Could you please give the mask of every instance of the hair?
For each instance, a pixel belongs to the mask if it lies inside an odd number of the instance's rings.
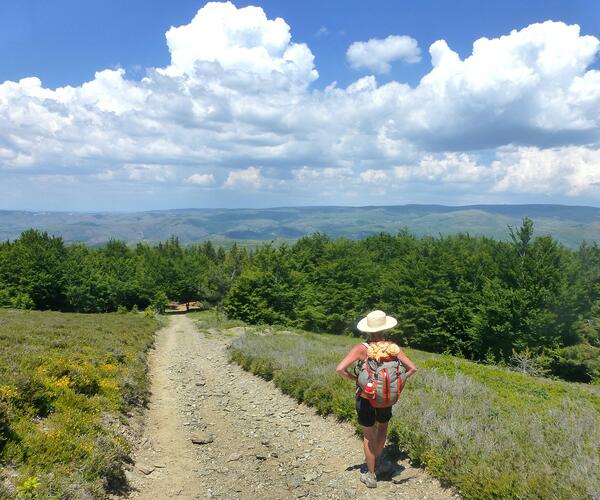
[[[375,332],[371,332],[367,334],[367,340],[370,341],[375,341],[373,342],[380,341],[386,339],[387,335],[387,330],[380,330],[382,331]]]

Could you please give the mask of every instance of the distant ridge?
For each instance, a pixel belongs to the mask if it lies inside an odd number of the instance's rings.
[[[227,245],[236,240],[246,244],[272,240],[292,240],[317,231],[325,233],[333,237],[362,238],[384,231],[394,233],[405,229],[418,236],[463,233],[506,239],[508,225],[518,225],[526,215],[534,220],[537,235],[549,234],[566,245],[576,248],[583,240],[600,243],[600,207],[541,204],[511,205],[475,205],[455,206],[410,204],[404,205],[352,207],[336,206],[279,207],[256,209],[178,209],[120,213],[112,212],[63,212],[0,210],[0,240],[16,239],[23,230],[34,228],[62,236],[66,242],[84,242],[91,245],[102,245],[110,239],[119,239],[129,243],[162,241],[176,235],[183,243],[210,240]]]

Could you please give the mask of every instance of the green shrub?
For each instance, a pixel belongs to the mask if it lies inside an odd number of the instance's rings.
[[[108,491],[123,482],[123,463],[127,456],[129,446],[113,422],[118,422],[124,413],[130,411],[132,405],[140,405],[147,402],[146,353],[152,342],[158,322],[135,315],[107,314],[100,315],[8,310],[0,310],[0,467],[10,462],[17,469],[18,475],[11,486],[19,488],[21,498],[105,498]]]
[[[16,295],[10,298],[10,305],[17,309],[32,309],[35,307],[35,303],[27,293],[17,293]]]
[[[165,310],[169,302],[167,296],[164,291],[158,291],[153,298],[150,304],[150,306],[156,313],[160,314],[164,313]]]
[[[126,314],[129,312],[126,306],[120,305],[117,308],[116,312],[120,314]]]
[[[584,382],[589,382],[600,377],[600,348],[592,346],[588,344],[580,344],[563,348],[557,351],[555,359],[551,363],[552,372],[562,378],[573,381]]]
[[[5,445],[9,438],[10,428],[10,418],[8,404],[4,401],[0,400],[0,453]]]
[[[0,283],[0,307],[6,307],[11,305],[11,298],[10,291],[6,288],[2,288],[2,286]]]

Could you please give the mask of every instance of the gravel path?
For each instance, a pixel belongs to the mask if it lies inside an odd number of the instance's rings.
[[[359,470],[363,463],[361,444],[350,425],[319,416],[311,409],[282,394],[275,386],[244,371],[236,365],[227,364],[226,347],[231,337],[216,329],[199,330],[187,316],[172,316],[168,326],[160,331],[149,361],[152,384],[152,395],[144,432],[135,456],[135,464],[126,473],[133,488],[130,499],[203,498],[241,499],[336,498],[382,499],[387,498],[420,499],[447,499],[459,497],[453,490],[443,488],[420,469],[414,469],[404,462],[399,462],[400,477],[405,482],[380,481],[377,489],[369,490],[359,481]]]

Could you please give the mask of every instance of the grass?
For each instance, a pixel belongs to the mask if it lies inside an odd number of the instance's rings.
[[[92,315],[31,311],[0,310],[0,477],[0,498],[13,497],[18,490],[18,498],[103,498],[124,483],[123,461],[127,459],[129,448],[123,435],[128,411],[147,402],[146,354],[158,325],[158,321],[131,314],[112,314]]]
[[[555,499],[600,498],[600,387],[532,377],[497,367],[481,365],[457,358],[405,349],[420,370],[409,382],[394,410],[394,416],[390,426],[390,439],[415,462],[422,465],[433,475],[441,480],[458,486],[465,498],[526,498]],[[358,340],[353,338],[301,332],[291,333],[275,333],[268,335],[247,334],[235,341],[229,355],[245,369],[274,382],[284,392],[315,407],[321,414],[334,414],[343,420],[355,422],[354,386],[334,373],[335,365]]]
[[[226,329],[241,326],[246,326],[245,322],[238,320],[226,318],[223,313],[217,313],[215,309],[207,309],[205,310],[195,311],[187,314],[187,317],[191,318],[195,322],[197,327],[206,330],[213,328],[222,329]]]

